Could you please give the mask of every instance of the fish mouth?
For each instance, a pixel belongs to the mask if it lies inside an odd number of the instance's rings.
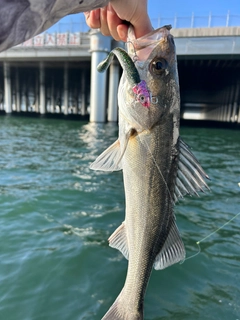
[[[128,30],[128,34],[127,49],[128,53],[133,60],[143,61],[147,59],[149,55],[157,44],[162,41],[166,41],[164,40],[170,35],[170,31],[172,27],[171,25],[167,25],[152,31],[144,36],[137,39],[136,39],[133,27],[129,26]]]

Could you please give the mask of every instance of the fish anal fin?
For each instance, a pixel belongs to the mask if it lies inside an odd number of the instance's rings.
[[[124,221],[114,232],[109,238],[108,241],[109,241],[109,245],[110,247],[118,249],[124,256],[127,260],[129,256],[129,254],[128,243],[126,231],[126,226]]]
[[[160,270],[179,262],[185,259],[185,249],[175,221],[173,221],[170,231],[166,240],[161,250],[157,256],[154,263],[154,267],[156,270]]]

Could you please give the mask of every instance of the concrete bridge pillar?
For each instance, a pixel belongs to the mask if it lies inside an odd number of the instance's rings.
[[[221,110],[221,121],[224,122],[224,109],[225,111],[224,105],[222,105]]]
[[[39,77],[36,77],[35,84],[35,103],[34,101],[35,107],[35,112],[37,112],[38,114],[39,110]]]
[[[118,92],[118,88],[120,75],[120,71],[119,64],[115,58],[111,64],[109,70],[109,86],[108,107],[108,115],[107,120],[110,122],[117,122],[118,118],[118,102],[117,98]],[[112,42],[112,49],[118,47],[122,47],[123,49],[123,42],[119,42],[114,40]]]
[[[237,122],[240,123],[240,103],[238,106],[238,113],[237,118]]]
[[[64,114],[67,115],[68,115],[69,96],[68,87],[68,64],[69,63],[65,62],[64,67],[64,99],[63,103],[64,105]]]
[[[236,85],[235,95],[234,100],[233,107],[232,118],[232,122],[237,122],[238,120],[238,107],[239,93],[240,89],[239,91],[240,87],[239,89],[240,86],[239,81]]]
[[[229,94],[229,89],[225,89],[224,102],[223,109],[224,107],[223,114],[223,122],[226,122],[227,120],[228,110]]]
[[[87,108],[86,103],[86,72],[83,68],[81,75],[81,100],[80,98],[81,102],[81,110],[80,108],[81,115],[86,115]]]
[[[91,35],[90,42],[90,50],[92,54],[91,63],[91,77],[90,100],[90,122],[106,122],[106,94],[107,76],[107,72],[99,73],[97,70],[97,66],[100,62],[106,58],[110,50],[111,38],[109,37],[103,36],[100,32],[96,30],[92,30],[90,34]]]
[[[222,110],[222,106],[221,105],[218,109],[218,119],[216,120],[221,121]]]
[[[16,97],[15,102],[16,100],[16,111],[19,112],[21,111],[21,104],[20,93],[19,78],[19,70],[20,69],[16,68],[15,79],[15,85]]]
[[[234,102],[233,104],[232,119],[231,118],[232,122],[236,122],[237,118],[237,102]]]
[[[227,87],[226,89],[225,87],[224,100],[224,107],[223,120],[224,122],[228,122],[230,118],[231,100],[231,87]]]
[[[232,109],[232,105],[230,102],[227,107],[227,122],[230,122],[231,120]]]
[[[4,93],[5,111],[7,113],[11,113],[12,111],[12,99],[11,84],[10,69],[10,65],[8,62],[4,62],[3,64],[4,74]]]
[[[39,87],[40,102],[39,104],[40,114],[45,114],[46,112],[46,98],[45,81],[45,70],[44,63],[42,62],[40,62],[39,69]]]
[[[222,121],[227,122],[228,106],[226,103],[224,106],[224,120]]]
[[[227,121],[229,122],[233,122],[233,110],[234,98],[235,94],[234,94],[236,89],[233,83],[232,86],[230,90],[230,95],[229,99],[228,112]]]
[[[55,93],[54,80],[54,76],[52,76],[51,83],[51,95],[50,99],[51,103],[50,101],[51,108],[50,106],[51,112],[51,113],[55,113],[55,103],[56,105],[55,98]]]
[[[118,93],[119,73],[119,65],[117,61],[115,59],[110,66],[109,73],[109,89],[108,108],[108,115],[107,120],[111,122],[117,122],[118,118],[118,104],[117,97]]]

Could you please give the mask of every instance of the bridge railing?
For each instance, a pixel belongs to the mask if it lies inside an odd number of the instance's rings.
[[[184,28],[207,27],[217,27],[240,26],[240,15],[233,14],[229,11],[224,15],[215,15],[210,12],[208,15],[201,16],[194,13],[190,16],[180,16],[176,15],[171,17],[162,16],[160,15],[157,17],[151,19],[153,26],[156,28],[160,27],[164,25],[171,24],[173,28]],[[79,31],[84,32],[88,32],[89,28],[86,23],[83,14],[79,14],[73,15],[70,17],[66,17],[61,20],[48,30],[50,32],[75,32]]]
[[[229,12],[225,15],[213,15],[210,11],[209,15],[203,16],[197,15],[193,12],[191,16],[179,16],[175,15],[174,17],[163,17],[159,16],[158,18],[152,19],[152,23],[155,28],[162,27],[160,26],[171,24],[173,28],[188,28],[205,27],[209,28],[214,27],[221,27],[240,26],[240,15],[236,15],[232,14],[228,11]]]

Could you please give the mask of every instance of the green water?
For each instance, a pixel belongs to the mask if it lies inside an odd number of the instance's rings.
[[[90,171],[89,165],[99,153],[116,139],[118,128],[114,125],[92,125],[85,123],[50,120],[1,117],[0,124],[0,319],[13,320],[93,320],[101,319],[121,290],[125,279],[127,263],[119,252],[107,246],[107,238],[124,219],[124,198],[121,172],[105,173]],[[171,319],[178,320],[197,320],[208,319],[233,320],[240,319],[240,236],[239,232],[240,216],[218,232],[201,243],[202,252],[196,257],[161,271],[153,271],[146,295],[145,306],[145,320]],[[176,206],[177,221],[186,247],[187,257],[195,254],[198,250],[196,242],[200,240],[225,223],[240,211],[240,159],[240,131],[224,129],[182,128],[181,133],[187,143],[191,145],[202,165],[212,179],[209,184],[211,188],[211,193],[191,198],[187,197]]]

